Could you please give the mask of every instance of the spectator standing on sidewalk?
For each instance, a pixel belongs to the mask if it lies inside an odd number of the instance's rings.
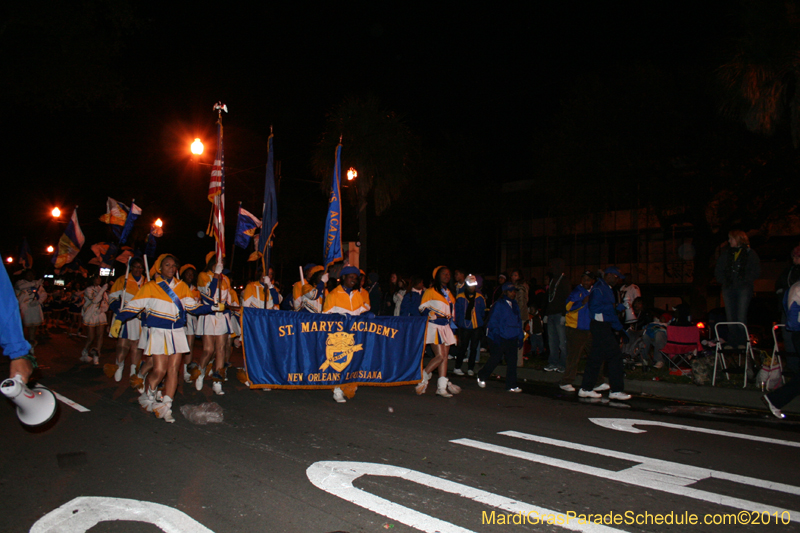
[[[517,385],[517,378],[516,351],[521,348],[524,339],[519,307],[517,301],[516,287],[513,283],[507,282],[502,286],[503,296],[493,304],[487,324],[487,336],[490,346],[490,358],[478,373],[477,380],[478,385],[482,388],[486,386],[485,382],[504,357],[507,363],[506,378],[506,389],[510,392],[518,393],[522,391]]]
[[[560,383],[560,389],[571,393],[575,391],[573,384],[576,378],[578,364],[582,355],[588,356],[591,349],[591,338],[590,325],[591,319],[588,306],[590,292],[595,282],[595,275],[591,272],[586,270],[581,277],[581,281],[568,296],[566,306],[567,313],[566,318],[566,334],[567,354],[565,371]],[[608,387],[605,383],[600,386],[605,391]]]
[[[640,288],[633,282],[632,276],[629,272],[624,275],[625,282],[619,289],[620,304],[621,302],[624,306],[623,317],[623,323],[626,329],[637,322],[637,315],[633,305],[634,301],[642,296]]]
[[[578,393],[579,397],[586,398],[601,398],[600,392],[593,391],[603,362],[606,362],[607,373],[611,391],[609,395],[609,400],[627,400],[632,397],[624,392],[624,375],[621,350],[615,333],[623,330],[617,314],[624,307],[615,305],[616,299],[612,288],[624,277],[616,267],[612,266],[605,269],[603,278],[596,281],[589,297],[588,304],[591,319],[590,328],[592,343],[581,387]]]
[[[547,304],[545,320],[547,324],[548,342],[550,351],[548,363],[544,370],[549,372],[553,371],[564,372],[566,367],[567,355],[566,325],[566,316],[567,310],[566,305],[569,294],[569,283],[564,274],[562,273],[556,277],[550,276],[550,282],[547,288]]]
[[[529,286],[524,282],[520,269],[515,269],[510,272],[510,281],[514,284],[517,303],[521,320],[520,324],[520,328],[522,328],[522,324],[529,319],[528,305],[529,293]],[[522,367],[523,361],[523,351],[521,345],[518,350],[517,365]]]
[[[490,305],[502,298],[503,294],[502,287],[507,281],[507,277],[505,273],[500,273],[497,277],[497,284],[492,294]]]
[[[718,259],[715,270],[715,277],[722,286],[722,292],[725,303],[727,321],[747,324],[747,311],[754,292],[754,283],[760,274],[760,261],[758,255],[750,248],[749,239],[746,233],[740,230],[732,230],[728,236],[728,248],[723,250]],[[744,349],[747,342],[743,328],[734,326],[728,326],[727,343],[739,349]]]

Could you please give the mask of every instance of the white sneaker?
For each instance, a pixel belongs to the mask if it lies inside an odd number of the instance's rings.
[[[474,375],[474,371],[472,370],[468,370],[467,375],[471,377],[475,376]]]
[[[465,375],[463,371],[459,368],[457,368],[453,370],[454,375],[463,376]]]
[[[785,419],[785,416],[779,408],[775,407],[769,399],[767,395],[763,395],[762,398],[763,403],[768,407],[773,416],[780,419]]]
[[[578,396],[581,398],[600,398],[603,396],[602,395],[594,391],[588,391],[581,388],[578,392]]]
[[[222,389],[222,383],[220,382],[214,382],[212,385],[212,389],[215,394],[220,395],[224,395],[225,393]]]
[[[567,392],[575,392],[576,389],[575,389],[573,385],[569,384],[561,384],[563,385],[559,385],[560,389]]]
[[[480,379],[479,375],[477,378],[477,383],[480,388],[485,388],[486,384],[486,382]]]
[[[449,380],[445,377],[438,378],[436,394],[443,397],[448,398],[454,396],[448,392],[447,387],[448,389]]]
[[[205,374],[201,373],[199,377],[195,380],[195,387],[198,391],[202,390],[203,384],[205,378]]]
[[[344,396],[342,389],[338,387],[335,387],[333,391],[333,399],[338,403],[346,403],[346,399]]]
[[[185,383],[191,383],[191,374],[187,372],[184,372],[183,377]]]
[[[99,364],[99,356],[95,355],[93,357],[93,365],[98,366]]]
[[[131,377],[135,375],[136,375],[136,366],[135,364],[131,364],[130,367],[130,375]]]
[[[508,389],[508,392],[517,393],[523,392],[522,391],[522,389],[518,387],[514,387],[516,388]]]
[[[611,392],[609,395],[609,400],[618,400],[625,401],[631,399],[631,395],[623,392]]]
[[[81,353],[81,357],[79,359],[80,363],[81,362],[87,363],[92,361],[91,357],[89,355],[87,350],[83,349]]]
[[[592,389],[596,392],[602,392],[610,389],[610,385],[609,384],[604,382],[597,386]]]
[[[120,382],[121,380],[124,368],[124,360],[122,363],[118,362],[117,365],[117,369],[115,372],[114,376],[115,382]]]

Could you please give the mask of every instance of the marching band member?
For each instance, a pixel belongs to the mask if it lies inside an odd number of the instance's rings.
[[[357,287],[359,284],[359,271],[356,267],[350,266],[346,266],[341,270],[340,275],[341,283],[329,293],[325,299],[323,310],[322,312],[328,314],[339,314],[360,315],[369,311],[368,307],[364,302],[361,295],[361,291]],[[333,398],[338,403],[345,403],[346,401],[344,393],[341,387],[338,386],[333,389]],[[356,387],[345,385],[348,390],[350,398],[354,395]]]
[[[187,311],[200,314],[216,311],[216,307],[201,304],[192,295],[188,286],[176,276],[178,269],[177,259],[171,255],[165,254],[156,261],[154,267],[160,274],[155,275],[152,280],[144,284],[133,299],[127,303],[117,317],[121,321],[129,320],[145,311],[144,323],[149,331],[143,347],[146,355],[152,356],[153,368],[146,378],[145,391],[139,399],[140,404],[150,412],[170,423],[175,422],[172,413],[172,405],[176,390],[182,355],[189,350],[184,328]],[[156,395],[156,388],[166,375],[163,399]]]
[[[188,368],[192,361],[192,351],[198,326],[198,317],[187,313],[185,331],[189,347],[189,351],[184,355],[183,364],[183,376],[185,383],[191,383],[191,375]],[[181,279],[189,288],[193,298],[197,301],[201,301],[200,293],[195,283],[197,271],[193,264],[186,264],[181,267],[180,272]]]
[[[302,297],[305,293],[313,291],[316,288],[310,284],[309,280],[311,276],[311,270],[317,267],[314,263],[309,263],[303,267],[304,279],[300,280],[293,285],[292,290],[292,301],[291,303],[294,311],[298,311],[302,309],[303,304]]]
[[[195,380],[195,386],[198,391],[202,389],[203,383],[206,376],[206,368],[213,356],[215,363],[215,370],[212,374],[213,383],[212,388],[216,394],[223,395],[222,384],[225,361],[225,351],[231,330],[228,316],[231,310],[227,309],[233,302],[232,292],[229,279],[222,274],[222,265],[216,263],[216,256],[213,251],[206,255],[206,269],[198,275],[198,287],[204,302],[212,302],[220,304],[219,310],[213,313],[200,316],[198,322],[198,333],[203,337],[203,352],[199,366],[199,374]]]
[[[123,323],[119,329],[116,351],[116,369],[113,377],[117,383],[121,380],[125,364],[126,354],[130,353],[131,364],[130,369],[130,376],[134,375],[142,357],[142,352],[137,346],[142,333],[142,326],[141,321],[137,316]],[[115,314],[114,323],[118,320],[116,316],[121,309],[123,301],[128,302],[136,295],[145,282],[143,261],[139,258],[133,258],[130,262],[128,276],[120,276],[111,287],[109,298],[109,308]],[[108,335],[114,338],[111,330]],[[115,326],[112,322],[112,331]]]
[[[243,307],[248,307],[262,309],[272,309],[277,310],[279,307],[279,294],[272,284],[269,276],[261,276],[261,270],[256,270],[256,280],[250,282],[245,288],[242,297]]]
[[[299,306],[297,300],[295,303],[296,311],[303,312],[318,313],[322,312],[325,293],[325,285],[329,278],[328,274],[323,272],[324,270],[322,266],[317,265],[310,269],[308,278],[302,294],[299,299]]]
[[[450,271],[446,266],[440,266],[433,270],[433,284],[423,294],[419,310],[424,314],[428,314],[428,321],[426,333],[426,343],[431,346],[434,356],[423,371],[423,378],[416,388],[417,395],[424,394],[433,371],[438,368],[438,378],[436,394],[445,397],[449,397],[460,392],[460,387],[450,383],[446,376],[450,346],[457,344],[452,327],[454,315],[455,296],[449,291]]]

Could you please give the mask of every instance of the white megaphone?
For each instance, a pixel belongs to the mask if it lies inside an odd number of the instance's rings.
[[[0,391],[17,405],[17,415],[22,423],[29,426],[37,426],[47,422],[56,414],[57,402],[54,393],[45,387],[36,387],[30,390],[18,375],[11,379],[7,379],[0,384]]]

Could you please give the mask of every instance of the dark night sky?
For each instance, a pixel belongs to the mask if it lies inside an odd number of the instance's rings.
[[[106,239],[104,226],[98,222],[107,195],[128,203],[135,196],[148,222],[159,216],[166,222],[166,234],[159,242],[159,252],[170,251],[195,264],[212,245],[210,239],[198,240],[196,232],[205,229],[210,205],[205,198],[209,170],[190,162],[185,148],[195,135],[212,141],[214,120],[212,105],[222,99],[231,111],[224,116],[227,172],[264,163],[270,123],[274,125],[276,157],[283,165],[275,259],[290,262],[321,260],[326,194],[314,182],[309,155],[323,130],[325,113],[348,95],[373,94],[405,118],[427,152],[462,159],[452,165],[472,168],[459,183],[439,183],[439,190],[469,185],[477,198],[503,181],[532,178],[534,143],[548,133],[554,114],[565,95],[587,76],[646,61],[674,70],[715,68],[715,48],[727,30],[726,2],[680,2],[538,3],[522,8],[452,5],[415,8],[407,3],[330,3],[324,6],[287,6],[276,2],[262,8],[220,5],[210,10],[178,3],[137,2],[132,13],[138,25],[121,39],[124,47],[101,71],[124,88],[77,107],[68,101],[55,110],[32,99],[7,110],[5,180],[10,196],[2,213],[1,253],[16,255],[22,236],[27,236],[35,253],[57,240],[61,229],[47,217],[50,206],[80,205],[79,214],[88,241],[80,257],[89,260],[88,244]],[[386,244],[380,253],[403,255],[420,240],[431,213],[419,211],[408,197],[375,223],[369,239]],[[34,26],[2,38],[3,51],[24,49],[25,68],[13,72],[20,87],[57,94],[62,88],[46,76],[27,75],[48,68],[44,59],[50,52]],[[259,211],[263,189],[263,171],[232,175],[228,181],[228,242],[232,242],[236,201]],[[436,257],[420,256],[417,264],[399,263],[417,272],[439,263],[471,261],[469,254],[482,256],[474,267],[489,270],[494,266],[495,242],[480,242],[465,250],[460,242]],[[424,195],[441,176],[422,176],[409,187],[409,197]],[[354,208],[344,212],[345,238],[357,228]],[[487,225],[496,218],[493,206],[484,206]],[[381,268],[394,264],[391,257],[381,257]],[[462,151],[449,153],[452,143],[464,145]],[[108,105],[122,95],[124,107]]]

